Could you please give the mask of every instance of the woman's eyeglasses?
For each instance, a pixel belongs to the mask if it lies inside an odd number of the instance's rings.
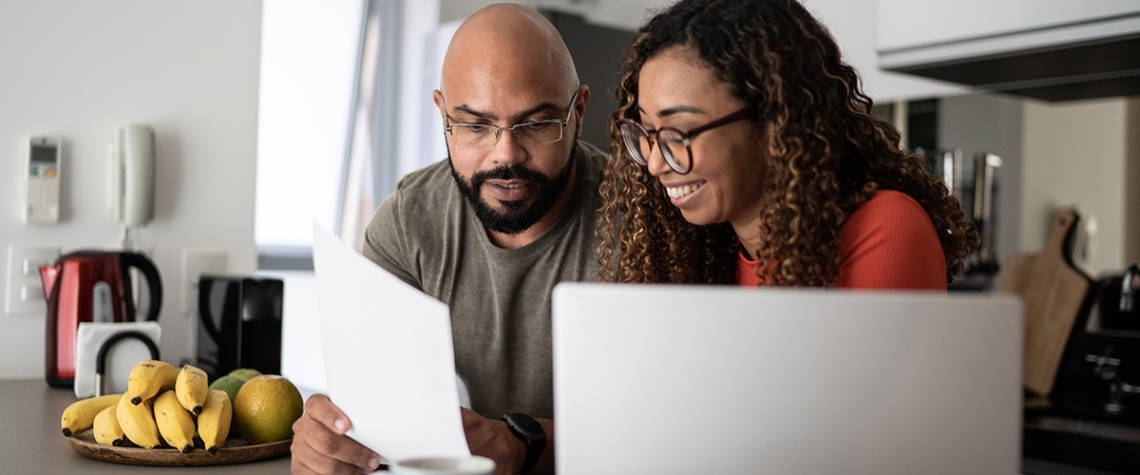
[[[647,156],[651,155],[654,144],[660,144],[662,153],[670,168],[680,175],[690,173],[692,161],[691,141],[699,134],[705,131],[743,120],[755,118],[757,116],[755,107],[746,107],[728,115],[693,129],[686,131],[670,127],[663,127],[654,131],[648,131],[638,121],[623,119],[617,122],[625,146],[632,160],[643,166],[648,166]]]

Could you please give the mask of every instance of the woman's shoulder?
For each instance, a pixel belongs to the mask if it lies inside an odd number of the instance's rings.
[[[850,219],[863,219],[888,218],[912,215],[921,215],[929,218],[920,204],[913,197],[903,192],[889,189],[875,191],[871,197],[851,214]]]
[[[880,237],[921,234],[937,236],[933,228],[933,223],[923,207],[910,195],[896,190],[878,190],[849,216],[842,229],[846,244],[854,244],[864,238],[876,235]]]
[[[880,190],[852,213],[842,227],[843,240],[840,245],[841,257],[841,274],[836,283],[841,287],[892,288],[920,288],[945,289],[945,260],[938,235],[928,214],[916,200],[905,193],[893,190]]]

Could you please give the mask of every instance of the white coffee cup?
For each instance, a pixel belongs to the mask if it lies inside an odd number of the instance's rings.
[[[398,475],[493,475],[495,471],[495,463],[490,459],[479,456],[471,456],[469,457],[425,457],[401,460],[389,466],[389,472]]]

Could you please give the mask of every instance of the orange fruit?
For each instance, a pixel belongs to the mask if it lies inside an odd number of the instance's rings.
[[[244,383],[238,392],[233,405],[234,423],[239,434],[251,444],[271,443],[292,437],[292,425],[303,414],[303,400],[297,388],[286,378],[276,375],[263,375],[252,378]]]

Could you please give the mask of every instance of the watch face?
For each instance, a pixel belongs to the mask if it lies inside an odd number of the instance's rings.
[[[525,433],[533,438],[543,438],[545,435],[544,431],[541,425],[531,417],[524,414],[515,413],[506,417],[508,423],[515,427],[518,430]]]

